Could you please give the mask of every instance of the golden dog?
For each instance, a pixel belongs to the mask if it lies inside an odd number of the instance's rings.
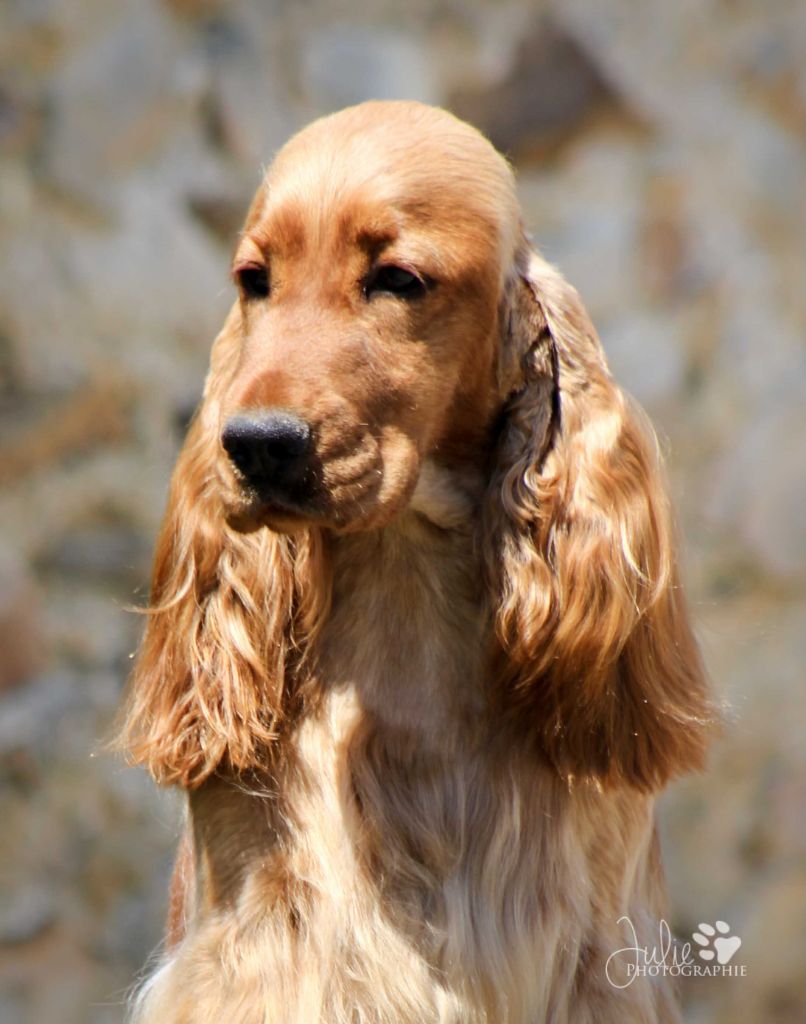
[[[473,129],[443,111],[408,102],[367,103],[313,123],[282,149],[253,201],[232,267],[240,295],[215,343],[203,402],[178,461],[156,557],[148,625],[127,698],[123,741],[159,782],[187,790],[188,824],[175,878],[165,959],[136,999],[135,1020],[157,1024],[617,1024],[679,1020],[670,980],[643,977],[620,989],[606,977],[605,962],[626,940],[618,919],[627,914],[642,945],[655,945],[665,900],[653,815],[654,795],[672,776],[701,766],[713,714],[677,579],[669,510],[654,435],[611,378],[600,344],[576,293],[526,242],[508,163]]]

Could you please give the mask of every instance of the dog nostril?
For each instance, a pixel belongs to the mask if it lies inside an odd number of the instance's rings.
[[[241,440],[236,438],[230,437],[225,434],[222,437],[222,443],[230,459],[236,466],[239,470],[246,471],[251,459],[249,446]]]
[[[227,421],[221,436],[222,445],[232,462],[244,477],[254,485],[265,484],[271,480],[278,483],[293,475],[292,470],[301,465],[310,445],[311,433],[309,425],[300,418],[286,412],[275,412],[262,415],[236,416]]]

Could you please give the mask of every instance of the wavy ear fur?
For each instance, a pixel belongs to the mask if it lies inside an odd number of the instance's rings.
[[[510,288],[501,366],[503,394],[509,395],[487,502],[485,550],[495,594],[495,622],[500,651],[497,694],[519,723],[532,731],[548,760],[566,777],[591,776],[603,783],[626,782],[642,789],[657,788],[675,774],[702,766],[712,715],[700,656],[690,628],[675,563],[673,529],[657,442],[644,414],[623,395],[610,376],[598,338],[575,290],[538,255],[524,253]]]
[[[295,664],[304,639],[316,631],[326,594],[322,587],[323,559],[321,534],[314,529],[290,538],[262,529],[250,534],[236,533],[225,521],[216,483],[219,460],[219,405],[236,359],[238,313],[234,308],[214,345],[204,396],[174,470],[167,507],[156,550],[147,625],[131,677],[118,742],[161,783],[195,786],[221,766],[238,771],[269,766],[277,734],[289,709]]]

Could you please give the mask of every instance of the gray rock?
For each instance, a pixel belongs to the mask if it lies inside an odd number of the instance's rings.
[[[29,1024],[30,1018],[27,1007],[27,1001],[23,992],[0,992],[0,1019],[6,1024]]]
[[[19,691],[0,695],[0,757],[18,749],[47,749],[63,716],[80,698],[74,677],[65,671],[43,676]]]
[[[584,48],[574,36],[558,24],[546,18],[536,19],[518,47],[513,63],[503,81],[457,92],[450,105],[459,115],[480,127],[500,150],[517,158],[556,147],[578,131],[588,117],[607,111],[616,115],[628,125],[638,126],[640,122],[626,101],[611,84],[593,54]]]
[[[94,579],[98,581],[112,581],[119,580],[128,585],[141,583],[148,575],[151,550],[151,544],[141,534],[122,524],[95,523],[67,532],[57,539],[56,543],[39,556],[38,565],[46,571],[58,573],[72,581],[76,579]]]
[[[312,32],[306,43],[302,63],[306,95],[315,106],[325,111],[334,110],[369,99],[407,98],[433,103],[439,100],[436,80],[423,43],[408,35],[362,24],[342,24],[337,26],[328,26]]]
[[[56,907],[52,894],[41,888],[17,891],[11,900],[0,909],[0,946],[17,945],[30,941],[42,933],[53,923],[56,916]]]
[[[619,321],[607,323],[601,331],[602,340],[612,372],[621,385],[649,409],[680,397],[685,380],[686,362],[681,331],[671,316],[664,317],[635,310]]]
[[[783,404],[759,411],[757,420],[744,423],[732,438],[730,446],[720,457],[713,474],[709,505],[710,515],[718,522],[730,525],[737,533],[740,540],[772,576],[794,579],[801,578],[806,571],[806,463],[804,457],[804,439],[806,435],[806,406]]]
[[[117,16],[86,37],[65,55],[66,60],[50,83],[49,98],[51,129],[45,142],[41,172],[60,187],[93,202],[108,200],[109,179],[124,173],[157,150],[178,119],[188,114],[185,101],[174,77],[177,68],[175,41],[172,25],[159,6],[149,0],[141,0],[137,5],[125,4],[116,8]]]

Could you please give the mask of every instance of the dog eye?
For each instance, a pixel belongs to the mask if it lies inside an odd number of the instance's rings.
[[[382,292],[390,294],[406,299],[418,298],[426,292],[426,283],[413,272],[394,265],[384,265],[377,268],[365,283],[365,294],[368,299],[374,292]]]
[[[245,263],[235,267],[233,275],[245,298],[250,299],[262,299],[268,296],[270,289],[268,271],[266,267],[257,263]]]

